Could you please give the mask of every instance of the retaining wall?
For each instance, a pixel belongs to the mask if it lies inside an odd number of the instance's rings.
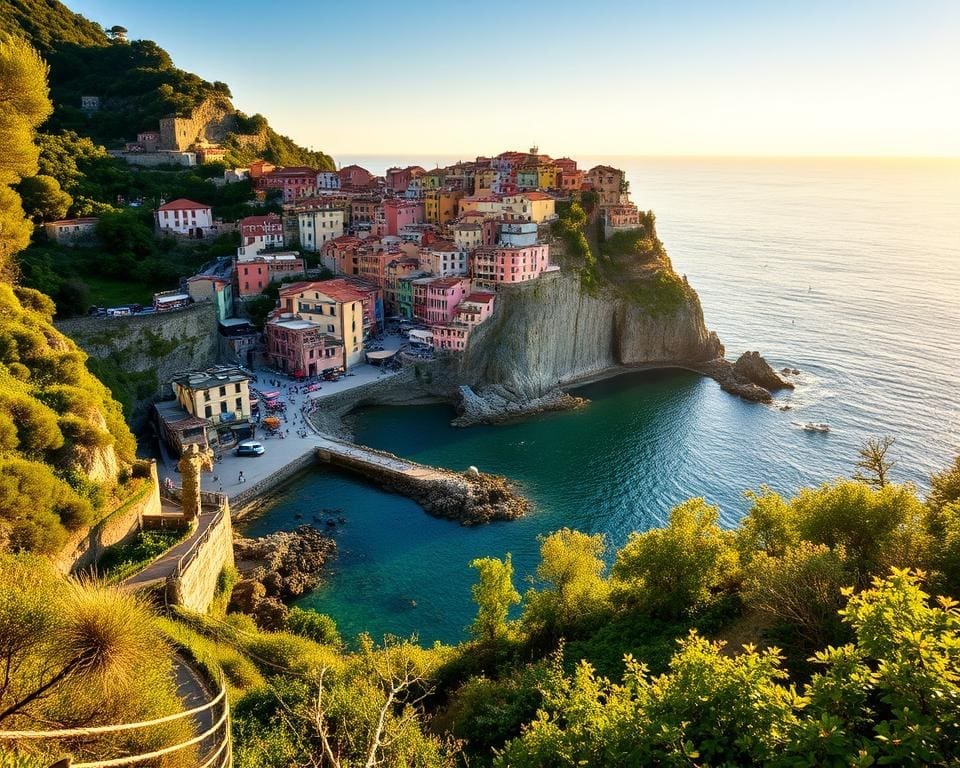
[[[54,560],[56,567],[64,574],[81,570],[92,566],[104,553],[107,547],[130,540],[138,533],[141,528],[143,515],[160,515],[161,504],[156,464],[151,460],[149,477],[144,480],[143,485],[126,501],[114,511],[87,530],[79,532],[72,537]]]
[[[316,465],[317,460],[314,448],[309,448],[302,456],[290,462],[258,482],[251,485],[233,497],[232,506],[234,510],[233,516],[238,519],[249,513],[263,502],[265,496],[272,490],[302,471]]]
[[[220,575],[224,567],[234,565],[233,548],[233,537],[229,505],[224,502],[219,520],[208,529],[205,536],[198,544],[192,556],[186,560],[178,575],[173,576],[172,592],[176,603],[198,613],[205,613],[215,597]]]

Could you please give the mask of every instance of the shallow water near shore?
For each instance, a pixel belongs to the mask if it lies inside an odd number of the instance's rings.
[[[334,615],[344,633],[418,635],[422,642],[460,640],[472,617],[470,559],[512,552],[520,591],[537,563],[538,536],[565,526],[606,534],[611,547],[622,544],[629,532],[661,523],[675,503],[700,494],[719,506],[724,524],[733,525],[748,507],[742,493],[765,482],[783,493],[851,473],[857,447],[869,435],[896,435],[894,477],[924,486],[930,472],[945,465],[960,446],[960,406],[954,390],[960,341],[960,164],[898,163],[860,164],[844,161],[639,160],[609,159],[627,169],[635,201],[657,213],[658,229],[678,272],[686,273],[701,297],[708,327],[717,331],[732,357],[747,349],[759,349],[777,366],[801,368],[797,391],[777,398],[789,411],[746,403],[720,391],[714,382],[684,371],[655,371],[624,375],[577,389],[593,402],[583,410],[548,414],[505,427],[450,428],[451,410],[444,406],[368,409],[353,416],[356,440],[424,462],[461,470],[471,465],[516,479],[535,506],[524,520],[470,529],[428,517],[416,504],[335,472],[313,471],[288,486],[279,501],[244,529],[252,536],[310,521],[323,508],[341,509],[348,522],[335,530],[341,553],[328,583],[300,603]],[[826,435],[802,432],[793,422],[828,421],[834,430]]]

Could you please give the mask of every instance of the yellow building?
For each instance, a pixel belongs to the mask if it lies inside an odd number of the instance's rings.
[[[492,193],[494,182],[496,181],[498,172],[491,168],[485,168],[475,171],[474,180],[473,195],[479,197],[487,196]]]
[[[537,167],[538,189],[553,189],[557,188],[557,177],[558,167],[552,164],[539,164]]]
[[[214,425],[222,423],[241,421],[250,417],[249,376],[236,368],[222,367],[200,372],[193,372],[174,378],[171,384],[175,397],[182,408],[192,416],[207,420]]]
[[[348,367],[364,361],[363,341],[365,312],[364,307],[365,295],[342,278],[324,281],[294,283],[281,288],[279,296],[281,317],[286,314],[316,323],[321,326],[321,332],[334,336],[344,344],[344,364]]]
[[[539,191],[530,191],[504,197],[502,203],[502,214],[505,219],[513,221],[532,221],[539,224],[555,218],[555,200],[551,196]]]
[[[424,192],[424,213],[426,222],[443,227],[458,216],[458,202],[465,196],[461,190],[431,189]]]

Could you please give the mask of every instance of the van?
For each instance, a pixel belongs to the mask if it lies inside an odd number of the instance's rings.
[[[235,448],[235,455],[240,456],[259,456],[265,454],[265,448],[260,442],[254,441],[243,441]]]

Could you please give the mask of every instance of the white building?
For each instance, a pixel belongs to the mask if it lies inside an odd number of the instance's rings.
[[[317,208],[308,210],[299,211],[297,215],[298,219],[299,238],[302,249],[312,252],[318,252],[325,243],[340,237],[344,234],[344,210],[337,208]]]
[[[340,179],[339,174],[335,171],[321,171],[317,173],[316,190],[340,190]]]
[[[437,241],[420,249],[419,260],[421,268],[438,277],[445,277],[466,275],[468,271],[468,252],[453,242],[445,241]]]
[[[201,237],[208,233],[213,225],[212,209],[209,205],[203,204],[180,198],[160,206],[155,215],[158,227],[162,230],[193,237]]]

